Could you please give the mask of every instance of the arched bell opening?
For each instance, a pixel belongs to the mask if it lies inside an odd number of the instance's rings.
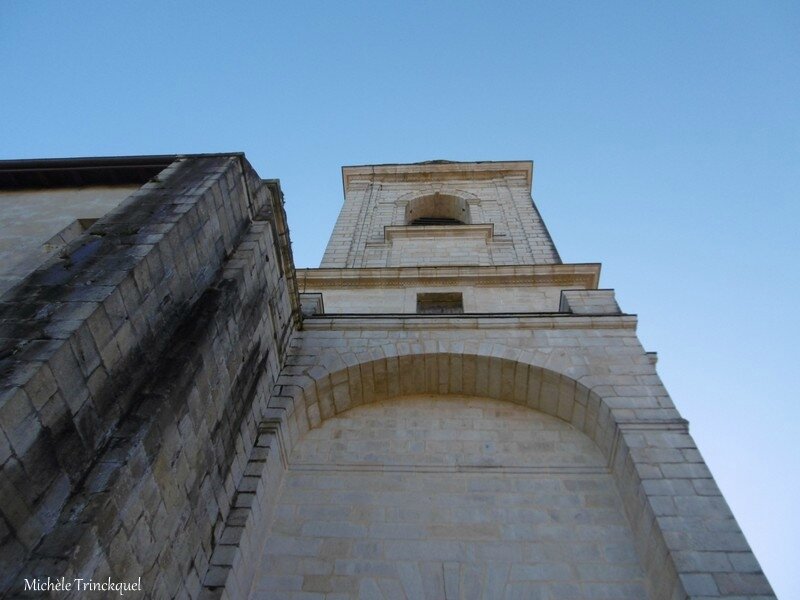
[[[405,212],[405,224],[413,226],[442,226],[463,225],[471,223],[468,203],[464,199],[451,195],[437,193],[414,199],[407,204]]]

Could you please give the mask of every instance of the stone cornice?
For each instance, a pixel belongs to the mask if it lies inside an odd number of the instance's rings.
[[[476,224],[472,225],[423,226],[388,226],[384,227],[384,237],[387,242],[397,238],[448,238],[455,237],[492,239],[494,227],[493,224]]]
[[[610,472],[609,467],[605,466],[582,465],[578,466],[560,465],[523,465],[509,466],[470,464],[440,465],[420,464],[377,464],[350,462],[326,463],[315,463],[293,462],[287,466],[289,471],[314,473],[321,472],[370,472],[393,473],[477,473],[539,475],[591,475],[606,474]]]
[[[528,190],[532,184],[533,161],[468,162],[454,162],[442,161],[425,163],[348,166],[342,168],[343,187],[346,191],[355,181],[408,182],[420,182],[456,180],[487,180],[514,177],[524,178]]]
[[[346,269],[323,268],[319,269],[298,269],[296,275],[300,292],[307,292],[328,288],[390,288],[424,286],[428,287],[465,285],[501,287],[516,286],[548,287],[553,286],[574,289],[596,289],[599,282],[600,264],[595,263],[579,264],[528,265],[520,266],[467,266],[409,267]]]
[[[502,315],[480,314],[448,315],[364,314],[319,315],[305,318],[303,324],[304,331],[327,330],[432,330],[543,329],[637,329],[637,315],[573,315],[562,313],[507,313]]]

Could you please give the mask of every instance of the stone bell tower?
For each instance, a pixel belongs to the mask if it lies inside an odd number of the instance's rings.
[[[343,169],[345,201],[322,262],[322,267],[349,268],[442,265],[478,265],[549,264],[560,262],[554,245],[531,199],[532,162],[514,162],[454,163],[446,161],[434,161],[415,165],[347,167]]]
[[[252,599],[312,593],[355,598],[603,598],[770,597],[771,590],[655,370],[655,355],[645,352],[636,336],[636,317],[619,309],[612,290],[598,289],[600,264],[563,264],[531,196],[532,162],[430,163],[343,167],[344,204],[319,269],[298,269],[297,279],[304,316],[275,405],[284,407],[286,471],[281,491],[268,496],[275,515],[263,531],[263,554],[250,566]]]

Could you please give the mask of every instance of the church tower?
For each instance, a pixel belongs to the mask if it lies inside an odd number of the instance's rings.
[[[462,265],[482,266],[551,264],[560,262],[554,245],[531,199],[532,162],[455,163],[447,161],[433,161],[416,165],[349,167],[343,169],[345,201],[322,262],[322,267],[342,268]]]
[[[644,351],[636,336],[636,317],[619,309],[612,290],[598,289],[600,264],[564,264],[531,198],[532,162],[429,163],[345,167],[342,171],[345,201],[319,269],[298,269],[298,286],[305,319],[293,346],[294,365],[282,382],[293,407],[286,475],[254,579],[251,597],[286,597],[303,592],[365,598],[675,598],[770,594],[770,589],[655,369],[655,355]]]

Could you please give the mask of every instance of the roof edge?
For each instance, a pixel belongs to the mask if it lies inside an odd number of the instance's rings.
[[[469,174],[475,175],[496,172],[499,177],[512,172],[524,175],[528,188],[532,185],[534,163],[530,160],[496,161],[452,161],[437,160],[413,163],[391,163],[368,165],[354,165],[342,167],[342,181],[345,192],[351,180],[364,178],[371,179],[413,178],[425,175],[436,174],[443,175],[449,173],[465,174],[467,179],[471,178]]]
[[[142,185],[176,160],[184,158],[225,157],[243,157],[245,153],[239,152],[206,154],[178,154],[59,158],[45,158],[0,160],[0,190],[13,190],[81,187],[103,185]]]

